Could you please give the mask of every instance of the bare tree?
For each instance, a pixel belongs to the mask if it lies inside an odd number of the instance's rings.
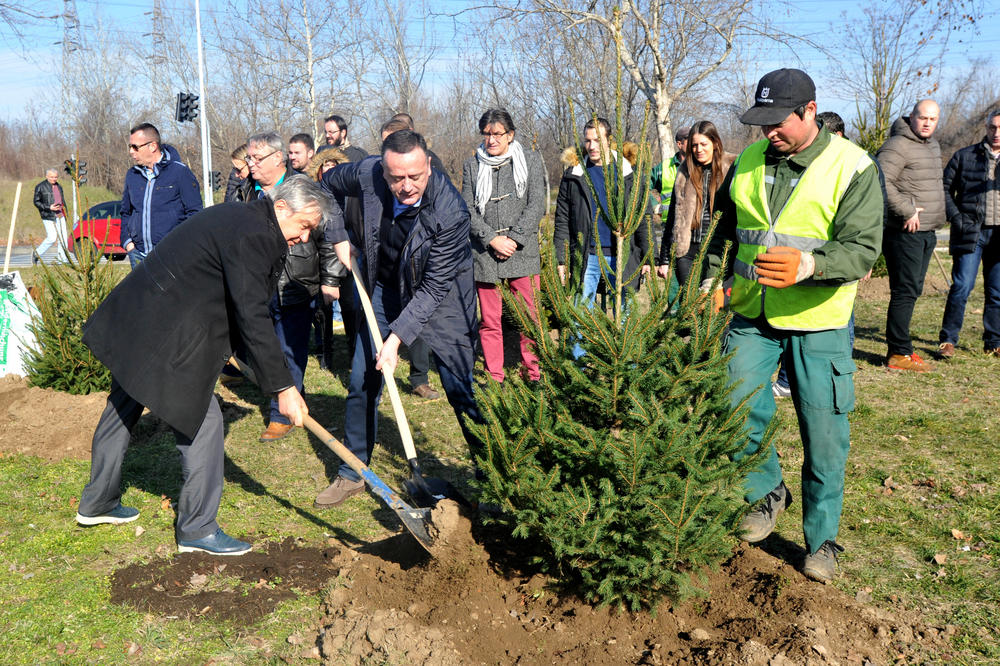
[[[679,0],[675,2],[664,0],[625,0],[601,3],[597,0],[521,0],[512,4],[502,2],[496,6],[500,17],[520,18],[527,15],[540,14],[557,17],[561,29],[573,34],[583,26],[597,26],[615,48],[625,71],[649,103],[662,152],[667,153],[672,143],[671,109],[678,100],[689,94],[716,72],[733,52],[738,38],[750,29],[752,0]],[[629,39],[631,35],[639,36],[640,49]]]
[[[961,39],[963,31],[974,30],[981,13],[980,0],[894,0],[866,4],[859,18],[845,19],[832,34],[842,34],[842,40],[835,50],[833,60],[847,89],[853,91],[858,101],[856,128],[860,145],[873,152],[886,140],[895,115],[921,97],[932,96],[940,85],[940,64],[950,42]],[[863,71],[858,74],[858,63]]]

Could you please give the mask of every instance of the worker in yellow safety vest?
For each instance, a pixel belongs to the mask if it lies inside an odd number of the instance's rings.
[[[741,525],[741,538],[752,543],[763,540],[774,530],[779,515],[792,502],[773,444],[763,438],[776,409],[770,381],[780,359],[787,367],[804,450],[802,473],[803,529],[807,552],[803,573],[823,583],[834,578],[841,546],[836,543],[843,500],[844,478],[850,439],[848,414],[854,407],[853,363],[847,329],[859,281],[876,261],[881,243],[883,200],[876,165],[862,149],[824,129],[816,120],[815,84],[801,70],[783,69],[766,74],[758,83],[754,105],[740,118],[744,124],[760,126],[765,139],[750,145],[736,161],[727,201],[716,202],[723,215],[707,253],[709,266],[703,290],[710,290],[720,269],[734,277],[730,306],[734,314],[727,338],[733,406],[749,397],[748,441],[742,455],[754,454],[766,445],[761,464],[746,480],[746,499],[753,507]],[[721,265],[726,240],[733,243],[727,267]],[[715,292],[712,300],[721,308],[721,292]]]

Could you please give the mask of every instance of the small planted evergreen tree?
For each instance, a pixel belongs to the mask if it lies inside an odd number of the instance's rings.
[[[110,371],[92,355],[82,341],[82,326],[116,284],[112,262],[101,263],[101,253],[94,252],[78,252],[76,258],[65,263],[48,265],[41,263],[40,286],[37,304],[40,316],[32,322],[31,328],[36,340],[36,347],[27,351],[25,358],[29,382],[36,386],[55,389],[73,394],[83,394],[110,389],[111,378]]]
[[[551,246],[543,263],[542,289],[547,307],[534,318],[507,292],[504,301],[536,344],[543,378],[535,384],[511,375],[503,384],[491,382],[479,396],[485,424],[474,427],[486,446],[478,463],[485,475],[481,501],[500,505],[499,520],[522,539],[545,570],[592,602],[636,609],[654,607],[662,597],[681,598],[697,589],[696,575],[702,566],[719,563],[733,552],[738,524],[745,511],[743,481],[759,460],[755,457],[736,458],[745,445],[747,404],[731,407],[726,355],[721,352],[728,316],[715,312],[699,290],[697,269],[672,303],[667,296],[668,280],[648,279],[639,298],[620,288],[634,276],[624,275],[626,240],[642,224],[650,224],[645,211],[649,153],[641,150],[631,194],[626,196],[621,155],[613,155],[618,169],[605,169],[608,209],[604,211],[619,249],[615,271],[603,257],[601,270],[616,277],[612,313],[580,303],[577,279],[563,286],[557,274]],[[581,359],[573,358],[576,342],[587,352]]]

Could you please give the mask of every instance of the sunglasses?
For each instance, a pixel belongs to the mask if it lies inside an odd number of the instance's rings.
[[[141,148],[154,142],[154,140],[151,140],[141,144],[137,144],[129,143],[127,147],[133,151],[137,151]]]

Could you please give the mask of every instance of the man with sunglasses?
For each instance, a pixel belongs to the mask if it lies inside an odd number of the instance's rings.
[[[203,208],[198,182],[190,169],[180,161],[179,154],[172,146],[161,144],[160,134],[155,126],[149,123],[143,123],[131,128],[128,145],[129,153],[135,164],[126,174],[121,206],[121,244],[127,252],[133,268],[176,226]]]

